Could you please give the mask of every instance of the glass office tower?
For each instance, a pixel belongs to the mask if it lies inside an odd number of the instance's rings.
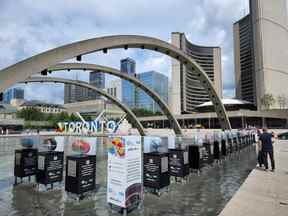
[[[152,89],[167,103],[168,103],[168,77],[163,74],[159,73],[155,71],[149,71],[143,73],[137,74],[137,78],[144,84]],[[137,88],[136,93],[136,104],[137,108],[142,108],[155,112],[160,111],[160,108],[154,100],[142,90]]]
[[[92,71],[91,73],[90,71],[89,81],[90,85],[92,85],[98,88],[99,89],[103,90],[105,87],[105,74],[100,72]],[[92,90],[89,90],[89,100],[101,99],[100,98],[102,97],[99,94]]]
[[[122,102],[128,106],[130,108],[135,108],[135,89],[134,84],[130,83],[129,81],[123,80],[122,81]],[[135,76],[136,72],[136,63],[133,59],[129,58],[126,58],[121,60],[121,72],[126,73],[131,76]]]
[[[3,98],[3,102],[9,104],[10,104],[11,100],[14,99],[24,99],[24,90],[20,88],[11,88],[4,92]]]

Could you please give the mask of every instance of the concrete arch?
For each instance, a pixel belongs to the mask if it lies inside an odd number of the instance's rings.
[[[158,39],[150,37],[134,35],[117,35],[115,36],[109,36],[90,39],[77,42],[62,46],[39,54],[22,61],[6,68],[0,71],[0,92],[12,85],[18,82],[20,82],[26,79],[34,73],[44,70],[60,62],[79,56],[102,50],[106,54],[108,49],[122,48],[126,49],[131,48],[137,48],[153,50],[167,55],[180,61],[187,66],[191,68],[199,79],[202,85],[207,91],[212,102],[213,102],[220,124],[223,129],[231,129],[231,127],[225,108],[215,90],[213,84],[203,69],[190,57],[178,48],[168,43]]]
[[[136,116],[135,115],[129,108],[116,98],[112,96],[104,91],[97,88],[85,82],[72,80],[68,79],[59,78],[45,77],[33,77],[19,83],[32,83],[39,82],[43,83],[44,82],[63,83],[76,85],[90,89],[105,97],[113,102],[127,114],[129,119],[134,126],[136,127],[138,131],[141,136],[145,136],[145,132],[143,127],[141,123],[138,121]]]
[[[56,65],[49,68],[48,67],[48,71],[55,71],[72,69],[77,70],[88,70],[97,71],[105,73],[116,76],[129,81],[146,92],[159,106],[170,121],[172,123],[174,131],[176,135],[182,135],[181,127],[180,126],[177,120],[173,114],[171,112],[168,106],[162,98],[153,90],[149,87],[145,85],[139,80],[136,78],[132,76],[130,76],[118,70],[113,68],[100,65],[83,63],[61,63]]]

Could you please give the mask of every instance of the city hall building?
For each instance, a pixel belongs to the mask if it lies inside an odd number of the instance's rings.
[[[183,64],[177,60],[173,59],[172,62],[172,74],[171,78],[173,82],[171,86],[171,90],[170,95],[171,98],[169,103],[171,111],[175,114],[180,114],[191,113],[195,111],[195,107],[201,104],[210,100],[209,96],[206,90],[201,85],[199,80],[196,75]],[[221,51],[220,47],[209,47],[196,45],[188,41],[184,33],[174,32],[172,34],[172,44],[182,50],[188,55],[196,61],[204,70],[210,79],[213,83],[216,91],[218,95],[222,98],[222,81],[221,58]]]
[[[261,102],[261,100],[265,94],[272,94],[275,100],[274,104],[271,108],[276,109],[282,107],[279,98],[284,98],[286,101],[288,97],[287,85],[288,81],[288,27],[286,0],[275,0],[271,1],[267,0],[250,0],[250,13],[234,24],[234,48],[235,68],[236,94],[237,98],[249,101],[255,104],[258,109],[263,109]]]

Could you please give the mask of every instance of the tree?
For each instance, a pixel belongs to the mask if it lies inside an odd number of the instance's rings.
[[[287,99],[285,95],[283,94],[279,94],[281,95],[278,95],[277,99],[280,109],[285,109],[287,104]]]
[[[22,118],[26,121],[42,121],[46,120],[45,117],[46,117],[45,114],[38,110],[39,109],[33,108],[24,108],[19,111],[17,111],[17,118]]]
[[[131,110],[133,111],[133,113],[138,117],[153,116],[158,115],[162,115],[162,113],[158,111],[156,112],[154,112],[150,110],[142,108],[135,108]]]
[[[261,103],[265,108],[266,109],[270,109],[271,106],[275,103],[275,99],[272,94],[264,94],[264,95],[261,99]]]
[[[73,114],[69,115],[67,112],[55,113],[57,114],[52,113],[46,114],[48,113],[44,113],[39,110],[35,108],[24,108],[21,110],[17,111],[16,116],[17,114],[17,118],[22,118],[26,121],[48,121],[51,125],[56,126],[56,125],[58,122],[62,122],[79,121],[79,117]],[[33,126],[29,122],[24,126],[27,128],[32,128]]]

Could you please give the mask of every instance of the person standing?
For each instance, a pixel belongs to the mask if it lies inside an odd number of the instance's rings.
[[[261,143],[259,140],[257,143],[257,147],[258,157],[257,158],[259,167],[261,168],[262,167],[264,163],[263,158],[262,148]]]
[[[260,135],[259,140],[261,143],[261,148],[265,170],[268,171],[268,154],[270,159],[272,170],[271,169],[272,173],[275,169],[274,153],[273,151],[272,134],[268,133],[266,128],[263,128],[263,133]]]

